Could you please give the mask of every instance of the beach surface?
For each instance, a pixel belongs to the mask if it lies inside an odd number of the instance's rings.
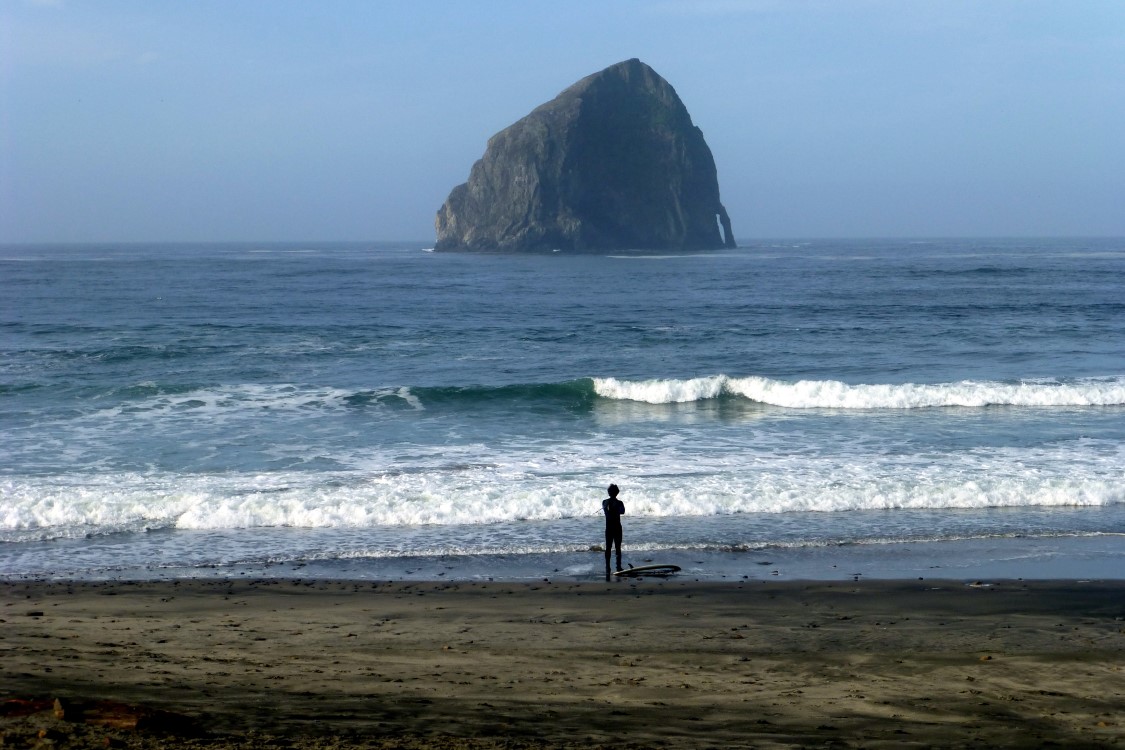
[[[751,581],[720,583],[671,578],[596,582],[354,582],[287,579],[0,583],[0,727],[4,747],[576,748],[885,747],[1125,747],[1125,581]]]

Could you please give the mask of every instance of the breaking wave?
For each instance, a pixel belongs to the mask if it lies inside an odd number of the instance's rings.
[[[22,476],[0,480],[0,542],[20,542],[166,529],[213,530],[259,528],[362,529],[385,527],[487,526],[584,518],[596,514],[601,489],[583,468],[580,455],[560,456],[559,472],[545,475],[530,459],[512,458],[508,464],[441,464],[404,471],[277,472],[186,475],[121,472],[103,475]],[[1125,504],[1125,492],[1120,473],[1122,448],[1097,441],[1077,441],[1037,450],[992,450],[952,454],[938,465],[922,457],[859,453],[828,456],[759,455],[745,463],[729,467],[729,457],[636,457],[625,473],[631,475],[629,509],[631,518],[730,516],[734,514],[835,513],[858,511],[1062,507],[1102,507]]]
[[[149,383],[89,394],[84,401],[101,416],[157,414],[223,419],[241,411],[284,413],[312,413],[353,408],[373,408],[421,412],[428,409],[486,408],[495,404],[535,404],[568,409],[587,409],[600,399],[655,404],[693,403],[717,399],[741,399],[759,404],[794,409],[902,409],[1007,406],[1030,407],[1100,407],[1125,405],[1125,377],[1086,378],[1069,380],[1029,379],[1014,381],[965,381],[929,384],[851,384],[836,380],[792,380],[717,375],[685,379],[628,380],[613,378],[585,378],[556,383],[452,386],[388,386],[362,390],[293,384],[243,384],[174,388]]]
[[[602,398],[637,401],[655,404],[694,402],[725,397],[739,397],[763,404],[796,409],[904,409],[950,407],[1018,406],[1037,407],[1125,405],[1125,377],[1087,378],[1068,381],[1044,380],[1023,380],[1016,382],[972,381],[932,384],[850,384],[833,380],[810,380],[788,381],[759,377],[738,378],[717,375],[690,379],[662,379],[631,381],[608,378],[594,378],[594,391]]]

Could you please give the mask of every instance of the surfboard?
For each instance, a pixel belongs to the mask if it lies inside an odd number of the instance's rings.
[[[665,576],[673,574],[681,570],[679,566],[668,564],[651,564],[635,567],[631,567],[620,571],[616,571],[614,575],[623,577],[644,575],[659,576]]]

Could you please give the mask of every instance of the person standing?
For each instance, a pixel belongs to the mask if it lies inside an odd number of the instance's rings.
[[[607,581],[610,576],[611,548],[616,547],[616,570],[621,572],[622,568],[621,548],[623,535],[621,521],[621,516],[625,514],[625,508],[623,502],[618,499],[619,489],[616,484],[610,484],[608,488],[609,497],[602,501],[602,510],[605,516],[605,560]]]

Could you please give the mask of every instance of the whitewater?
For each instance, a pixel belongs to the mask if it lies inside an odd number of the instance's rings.
[[[0,577],[134,577],[270,573],[348,577],[597,575],[600,500],[609,481],[623,487],[627,554],[682,561],[696,576],[830,577],[862,568],[903,575],[968,562],[1047,576],[1075,570],[1125,578],[1125,242],[1078,240],[833,241],[771,242],[708,255],[471,256],[430,253],[423,244],[0,246],[0,456]]]
[[[1120,378],[1081,379],[1072,383],[1040,382],[997,383],[964,381],[957,383],[923,384],[849,384],[837,381],[800,381],[794,383],[759,377],[735,378],[719,375],[685,380],[652,380],[640,382],[628,382],[610,378],[597,378],[593,380],[595,392],[601,397],[633,400],[656,404],[690,402],[729,395],[738,396],[761,403],[798,409],[821,408],[848,409],[898,409],[964,406],[1104,406],[1125,404],[1125,382]]]

